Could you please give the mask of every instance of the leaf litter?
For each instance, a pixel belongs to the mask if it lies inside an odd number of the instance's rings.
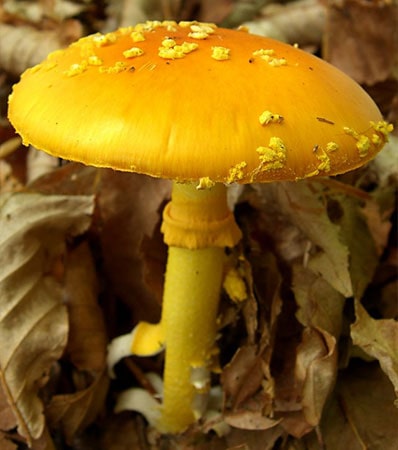
[[[398,178],[397,139],[393,136],[384,151],[365,168],[333,179],[247,186],[235,197],[235,214],[244,233],[242,244],[229,255],[229,269],[240,288],[239,292],[225,285],[220,310],[221,374],[214,374],[215,398],[213,413],[180,437],[159,436],[138,413],[113,413],[118,394],[130,388],[150,391],[145,374],[162,372],[162,356],[122,361],[116,368],[118,379],[110,381],[105,368],[106,346],[111,338],[129,331],[139,320],[157,321],[160,311],[166,250],[159,229],[162,209],[170,194],[170,183],[137,175],[118,173],[71,164],[55,169],[26,186],[26,160],[18,148],[0,158],[0,343],[0,376],[0,449],[24,449],[26,444],[35,449],[214,449],[282,450],[339,448],[392,450],[396,447],[397,391],[398,256],[396,206]],[[383,42],[394,25],[394,15],[385,13],[395,5],[366,5],[355,1],[347,5],[329,4],[325,20],[325,6],[308,2],[305,9],[288,1],[285,16],[275,14],[282,21],[293,11],[298,22],[314,24],[315,34],[297,35],[297,41],[320,49],[319,36],[326,25],[327,57],[366,84],[377,83],[369,89],[381,102],[387,116],[394,117],[394,74],[391,70],[392,41],[381,49],[367,32],[380,33]],[[245,9],[247,2],[188,2],[182,12],[180,2],[154,2],[150,2],[157,14],[176,15],[185,20],[194,9],[198,18],[236,23],[255,18],[254,9]],[[149,6],[140,1],[132,8],[111,1],[105,14],[108,28],[121,16],[130,23],[151,18]],[[81,33],[76,20],[66,16],[62,20],[51,18],[50,33],[69,28],[72,35]],[[345,27],[344,11],[350,9],[361,15],[360,28]],[[352,58],[361,42],[366,44],[366,54],[376,55],[373,61]],[[374,30],[370,15],[364,15],[376,8],[385,26]],[[0,145],[12,139],[12,134],[0,124]],[[13,15],[5,23],[29,25],[22,15]],[[82,17],[90,17],[90,2],[78,6]],[[272,28],[273,16],[266,7],[263,17]],[[360,37],[349,41],[340,34],[355,33]],[[8,59],[2,69],[15,74],[16,67],[7,68]],[[306,11],[318,11],[318,17],[305,15]],[[36,28],[46,28],[41,17]],[[95,28],[97,18],[88,24]]]

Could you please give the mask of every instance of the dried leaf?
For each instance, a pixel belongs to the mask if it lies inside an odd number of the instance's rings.
[[[390,319],[384,319],[376,320],[370,317],[358,300],[355,304],[356,321],[351,327],[351,336],[355,345],[357,345],[368,354],[378,360],[382,369],[389,378],[395,389],[396,395],[398,398],[398,321]]]
[[[10,430],[16,427],[17,425],[16,419],[14,415],[13,411],[11,407],[7,401],[7,398],[0,384],[0,430]]]
[[[292,288],[295,295],[296,302],[299,308],[296,314],[297,318],[304,326],[322,329],[338,339],[341,333],[342,327],[342,315],[345,302],[345,298],[333,288],[322,278],[316,275],[311,271],[301,266],[295,265],[293,268],[293,284]]]
[[[342,373],[336,388],[336,392],[326,410],[319,429],[319,435],[322,439],[324,448],[328,449],[373,450],[391,450],[397,448],[397,435],[398,409],[393,406],[391,399],[393,392],[391,385],[377,364],[367,364],[363,363],[352,367]],[[305,450],[320,450],[319,440],[314,434],[305,437]]]
[[[396,57],[398,50],[398,37],[396,30],[398,19],[397,3],[385,1],[363,2],[359,0],[336,0],[328,3],[328,19],[325,32],[325,49],[324,58],[345,72],[361,84],[372,85],[394,76],[394,68],[397,62]]]
[[[17,450],[17,445],[12,442],[0,431],[0,448],[3,450]]]
[[[62,302],[63,298],[61,285],[55,276],[59,262],[65,251],[65,239],[80,234],[87,229],[93,209],[93,197],[83,197],[47,196],[23,193],[0,196],[0,296],[1,302],[0,325],[0,341],[8,343],[0,348],[0,374],[2,386],[17,419],[19,431],[29,442],[40,437],[44,429],[43,405],[38,395],[39,389],[46,384],[50,367],[61,355],[66,345],[68,329],[67,311]]]
[[[389,142],[384,146],[383,151],[380,152],[370,164],[370,170],[376,173],[378,188],[384,188],[389,185],[398,186],[398,137],[394,135],[389,137]]]
[[[241,346],[238,350],[229,364],[224,369],[222,375],[222,382],[227,401],[227,407],[233,410],[239,409],[245,401],[247,401],[260,389],[263,376],[261,357],[258,353],[257,345]]]
[[[349,250],[350,257],[349,268],[353,291],[353,295],[357,298],[361,298],[366,288],[373,278],[378,262],[378,255],[375,243],[371,234],[369,228],[356,199],[348,196],[334,196],[333,201],[338,202],[340,210],[340,217],[336,220],[341,229],[340,237]],[[366,203],[371,204],[371,199]]]
[[[317,426],[320,421],[325,403],[334,386],[337,373],[337,352],[336,339],[325,331],[317,330],[313,328],[306,328],[303,333],[303,339],[297,350],[296,371],[297,380],[302,386],[302,396],[301,403],[304,415],[308,423],[312,426]]]
[[[70,331],[66,353],[75,367],[82,371],[99,372],[104,370],[106,364],[107,338],[103,313],[98,303],[98,283],[93,258],[86,241],[68,254],[65,278],[65,302],[68,310]]]
[[[149,256],[142,248],[145,237],[152,238],[160,221],[163,203],[169,196],[171,185],[167,180],[159,180],[141,175],[116,172],[108,170],[100,172],[101,179],[100,190],[98,194],[98,203],[101,220],[101,240],[105,269],[110,280],[115,294],[134,310],[134,317],[136,321],[144,320],[155,323],[159,318],[162,289],[153,282],[151,286],[145,280]],[[159,234],[159,238],[156,252],[152,251],[153,259],[157,259],[156,267],[163,267],[156,278],[157,284],[162,283],[166,256],[166,248],[162,242]],[[153,271],[155,264],[150,266]]]
[[[275,183],[276,197],[280,210],[308,239],[312,244],[312,248],[309,253],[307,266],[315,273],[319,274],[332,286],[345,297],[352,296],[352,287],[349,269],[349,251],[347,246],[342,242],[340,234],[340,227],[331,221],[323,198],[324,194],[322,184],[314,182],[299,182],[295,183]]]
[[[292,2],[282,3],[272,2],[261,10],[261,15],[257,17],[253,21],[244,23],[249,29],[251,33],[265,36],[293,44],[297,43],[300,47],[311,46],[317,48],[320,46],[326,18],[326,8],[324,4],[316,0],[297,0]]]
[[[85,389],[70,394],[56,395],[52,398],[50,403],[46,408],[46,416],[51,427],[56,427],[62,429],[62,435],[66,437],[67,442],[71,443],[76,434],[88,425],[92,423],[102,409],[103,409],[108,388],[109,380],[105,369],[100,373],[98,373],[92,383]]]
[[[229,413],[225,418],[226,423],[237,428],[248,430],[266,430],[274,427],[278,425],[283,419],[274,420],[267,417],[260,411],[252,412],[254,411],[240,411],[233,413]]]
[[[17,27],[0,23],[0,68],[15,75],[19,75],[29,67],[39,63],[47,56],[47,54],[60,48],[62,44],[59,39],[57,32],[51,31],[38,31],[30,27],[21,26]]]

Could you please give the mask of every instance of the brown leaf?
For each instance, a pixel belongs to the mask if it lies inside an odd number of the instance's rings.
[[[333,288],[322,278],[311,271],[296,264],[293,268],[293,284],[292,288],[299,308],[296,314],[299,321],[305,326],[318,328],[326,331],[337,339],[339,338],[342,328],[342,314],[345,302],[345,298]]]
[[[17,450],[17,445],[12,442],[8,439],[7,438],[6,434],[5,436],[0,430],[0,448],[3,450]]]
[[[302,385],[302,396],[301,403],[306,420],[312,426],[318,425],[320,420],[325,403],[334,386],[337,373],[337,354],[336,339],[325,331],[312,328],[306,328],[303,333],[303,339],[297,350],[296,371],[297,382]]]
[[[11,430],[17,426],[17,422],[12,409],[8,402],[5,394],[1,385],[0,386],[0,430]]]
[[[370,317],[358,300],[355,304],[356,321],[351,327],[351,335],[353,343],[361,348],[368,354],[378,360],[382,369],[389,378],[395,389],[396,395],[398,398],[398,321],[390,319],[385,319],[377,320]]]
[[[236,410],[240,408],[244,402],[248,401],[261,387],[263,377],[261,357],[258,353],[257,345],[249,345],[240,347],[229,364],[224,369],[222,375],[222,382],[226,398],[227,407]]]
[[[324,58],[345,72],[359,83],[371,85],[385,80],[394,76],[394,68],[397,62],[396,56],[398,52],[398,37],[396,30],[398,19],[398,10],[395,2],[365,2],[358,0],[344,0],[328,2],[328,18],[324,37],[325,47]]]
[[[398,409],[394,407],[391,401],[393,390],[387,378],[376,364],[369,364],[361,363],[350,367],[342,373],[336,388],[336,393],[332,398],[326,410],[319,429],[319,433],[325,449],[374,450],[394,450],[397,446]],[[305,449],[310,450],[319,450],[320,444],[314,433],[305,438]]]
[[[238,411],[240,412],[230,413],[225,416],[225,420],[228,424],[237,428],[248,430],[266,430],[274,427],[278,425],[283,419],[274,420],[267,417],[260,411],[252,412],[254,411]]]
[[[107,375],[107,371],[103,370],[102,372],[98,373],[93,381],[87,388],[71,394],[55,395],[49,404],[46,409],[46,416],[51,427],[56,427],[60,428],[68,443],[70,443],[78,432],[83,429],[95,419],[103,408],[108,388],[109,379]]]
[[[95,194],[97,198],[97,208],[94,220],[94,228],[100,244],[104,275],[107,282],[105,286],[113,305],[115,297],[122,300],[134,314],[134,322],[125,314],[117,324],[118,330],[114,332],[112,321],[107,321],[113,335],[141,320],[155,322],[159,319],[163,284],[163,275],[166,257],[166,248],[162,241],[159,228],[163,205],[170,195],[171,185],[169,181],[132,173],[124,173],[106,169],[98,169],[71,163],[37,180],[32,186],[41,192],[79,195],[84,194]],[[113,318],[115,311],[109,311],[109,317]]]
[[[303,255],[307,261],[307,267],[319,274],[332,286],[343,295],[347,297],[352,296],[352,286],[349,268],[349,250],[347,246],[341,239],[341,231],[339,226],[331,221],[324,200],[324,188],[321,183],[304,181],[295,183],[283,182],[257,187],[266,201],[265,208],[271,203],[278,204],[278,215],[284,217],[286,221],[295,227],[307,241],[307,252]],[[285,246],[289,245],[290,241],[285,238]]]
[[[97,300],[98,290],[98,283],[93,259],[87,242],[84,242],[68,254],[65,278],[65,301],[68,311],[70,332],[66,352],[74,366],[81,370],[101,372],[106,364],[106,358],[107,338],[103,314]]]
[[[39,389],[46,384],[50,367],[61,355],[66,345],[68,329],[67,312],[65,307],[62,303],[63,297],[61,286],[55,277],[57,264],[65,251],[65,240],[86,230],[90,222],[90,215],[93,209],[93,197],[44,196],[39,194],[22,194],[4,195],[0,198],[0,228],[2,232],[0,236],[0,341],[8,343],[0,348],[0,375],[2,387],[17,419],[19,432],[30,442],[40,437],[44,429],[43,405],[38,395]]]
[[[171,186],[167,180],[159,180],[141,175],[108,171],[101,171],[101,184],[98,199],[98,204],[102,222],[101,237],[105,270],[110,279],[115,294],[123,300],[134,312],[135,321],[144,320],[152,322],[157,321],[160,313],[161,291],[159,287],[154,288],[146,283],[145,279],[147,267],[145,261],[146,254],[140,249],[145,237],[152,237],[160,220],[161,212],[161,207],[169,195]],[[160,240],[157,252],[152,252],[159,261],[158,265],[165,264],[166,248]],[[158,283],[162,281],[164,275],[159,272]]]

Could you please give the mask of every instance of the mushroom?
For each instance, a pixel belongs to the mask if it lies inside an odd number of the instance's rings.
[[[139,355],[150,355],[165,347],[164,391],[158,428],[164,432],[182,432],[201,415],[200,404],[209,387],[208,371],[217,368],[217,311],[223,276],[224,248],[236,246],[242,236],[227,203],[226,188],[229,184],[296,180],[345,172],[358,167],[373,158],[386,141],[392,126],[383,121],[377,106],[357,84],[331,65],[295,47],[239,30],[221,29],[212,24],[195,22],[152,21],[104,34],[97,34],[83,38],[66,49],[51,53],[44,62],[26,71],[15,86],[9,100],[9,118],[24,142],[57,156],[91,165],[141,173],[174,180],[172,197],[164,212],[162,230],[169,249],[160,324],[139,323],[131,334],[116,340],[113,348],[120,347]]]

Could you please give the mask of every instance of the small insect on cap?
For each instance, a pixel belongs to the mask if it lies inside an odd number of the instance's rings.
[[[214,25],[195,22],[152,21],[106,34],[97,34],[83,38],[66,49],[54,52],[42,63],[26,71],[10,96],[9,119],[26,142],[54,155],[96,166],[136,172],[183,181],[200,180],[205,186],[214,182],[239,183],[298,179],[316,175],[330,175],[356,168],[371,159],[383,146],[392,127],[384,122],[377,107],[368,95],[353,81],[331,65],[292,46],[245,32],[218,28]]]

